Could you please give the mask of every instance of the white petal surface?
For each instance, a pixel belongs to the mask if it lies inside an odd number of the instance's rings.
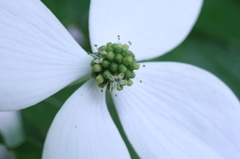
[[[161,62],[157,63],[145,63],[146,67],[142,67],[136,74],[137,76],[133,86],[128,88],[123,91],[119,92],[117,97],[113,97],[122,123],[125,131],[130,141],[135,149],[142,159],[155,159],[153,158],[162,159],[239,159],[240,153],[240,106],[239,102],[235,96],[227,86],[217,78],[211,74],[203,70],[193,66],[185,64],[170,62]]]
[[[202,0],[183,0],[179,1],[155,0],[130,0],[126,1],[122,0],[106,0],[102,1],[96,0],[92,0],[90,10],[90,36],[92,47],[94,44],[101,45],[105,44],[108,42],[117,42],[117,35],[121,36],[120,42],[123,43],[132,42],[131,50],[135,53],[138,60],[149,59],[166,53],[174,48],[184,40],[192,28],[197,18],[202,4]]]
[[[89,62],[91,58],[87,56],[83,49],[75,42],[71,36],[50,11],[43,5],[41,1],[31,0],[17,1],[19,0],[2,0],[0,3],[0,82],[0,110],[13,110],[23,108],[35,104],[51,95],[78,78],[90,73],[90,69]]]
[[[15,157],[13,153],[8,150],[5,146],[0,144],[0,159],[15,159]]]
[[[0,133],[3,138],[5,142],[8,147],[15,147],[22,143],[24,140],[25,139],[22,126],[21,117],[20,112],[18,111],[12,111],[8,112],[0,112]]]
[[[101,92],[95,81],[91,79],[75,92],[66,102],[58,113],[53,122],[49,131],[45,145],[43,155],[43,159],[88,159],[125,159],[130,158],[127,150],[125,145],[108,112],[105,100],[105,92]]]

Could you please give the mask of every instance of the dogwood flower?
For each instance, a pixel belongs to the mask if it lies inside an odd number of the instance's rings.
[[[117,91],[115,85],[121,84],[122,77],[117,75],[109,78],[107,85],[114,85],[110,89],[121,123],[128,138],[140,158],[153,158],[168,159],[172,158],[197,159],[209,158],[214,159],[237,159],[240,155],[240,111],[239,102],[230,89],[215,76],[197,67],[181,63],[171,62],[140,63],[141,68],[137,71],[131,87],[125,86],[123,90]],[[104,59],[99,55],[94,59],[85,52],[73,39],[49,10],[38,0],[9,0],[0,2],[0,78],[0,110],[18,110],[35,104],[48,97],[77,79],[91,74],[92,70],[90,63],[93,59],[95,63],[101,64]],[[130,47],[137,60],[149,59],[168,52],[182,42],[191,29],[197,17],[202,4],[201,0],[164,1],[160,0],[139,1],[133,0],[126,1],[116,0],[92,0],[90,8],[90,37],[92,45],[102,46],[110,42],[116,42],[116,35],[121,35],[121,42],[132,43]],[[77,90],[65,103],[56,116],[49,131],[44,147],[43,158],[48,159],[56,158],[61,159],[69,158],[74,159],[80,158],[89,159],[106,159],[110,158],[119,159],[130,158],[127,148],[111,118],[107,109],[105,99],[106,93],[106,87],[102,88],[97,87],[100,80],[90,79]]]

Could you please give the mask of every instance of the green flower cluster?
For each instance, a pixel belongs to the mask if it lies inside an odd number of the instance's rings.
[[[133,83],[132,79],[136,76],[135,75],[134,70],[138,70],[140,66],[140,64],[136,62],[135,55],[129,49],[129,45],[125,44],[117,43],[112,43],[110,42],[98,48],[98,52],[92,53],[94,54],[88,53],[95,59],[91,61],[92,71],[92,75],[96,80],[98,82],[98,86],[102,88],[104,88],[107,84],[107,91],[110,93],[113,89],[122,90],[124,86],[131,86]]]

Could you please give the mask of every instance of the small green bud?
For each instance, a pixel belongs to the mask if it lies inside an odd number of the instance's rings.
[[[126,80],[122,80],[120,84],[123,86],[124,86],[128,84],[128,81]]]
[[[109,52],[106,54],[106,58],[110,61],[112,61],[114,57],[115,56],[113,52]]]
[[[99,48],[100,51],[105,51],[106,50],[106,46],[104,45],[100,47]]]
[[[110,79],[112,81],[116,80],[115,79],[115,77],[114,76],[110,74],[109,76],[108,74],[108,79]]]
[[[99,84],[103,83],[105,79],[104,78],[102,75],[98,75],[96,78],[96,80]]]
[[[93,71],[96,72],[100,72],[102,70],[102,66],[99,64],[95,64],[93,67]]]
[[[123,90],[123,86],[119,85],[121,86],[117,87],[117,89],[118,91]]]
[[[131,56],[132,55],[132,51],[128,50],[124,50],[122,54],[124,55],[122,56]]]
[[[130,79],[129,78],[127,86],[128,85],[129,86],[133,85],[133,81]]]
[[[136,61],[135,59],[129,66],[129,69],[132,70],[138,70],[140,66]]]
[[[122,47],[124,50],[128,50],[129,48],[129,46],[127,44],[123,44]]]
[[[124,73],[120,73],[117,77],[119,78],[117,79],[121,79],[119,80],[123,79],[124,75]]]
[[[137,70],[140,68],[140,64],[138,63],[134,63],[134,69]]]
[[[107,79],[108,79],[108,76],[111,75],[110,71],[109,70],[105,70],[103,73],[104,78]]]
[[[121,63],[123,58],[124,57],[120,54],[115,54],[114,59],[113,60],[118,63]]]
[[[112,45],[111,41],[110,43],[109,41],[106,45],[107,47],[111,47]]]
[[[133,57],[135,60],[135,56],[132,52],[129,56]]]
[[[113,61],[110,65],[109,69],[111,70],[109,71],[116,72],[118,68],[118,65],[115,63]]]
[[[114,53],[121,53],[122,52],[122,48],[118,47],[117,47],[115,48],[114,49]]]
[[[110,62],[108,60],[104,60],[102,61],[102,65],[104,68],[108,68],[110,66]]]
[[[127,71],[127,67],[122,64],[120,64],[118,69],[119,69],[120,74],[121,73],[125,73]]]
[[[130,79],[131,77],[132,79],[135,78],[136,75],[135,72],[132,72]]]
[[[93,64],[97,64],[93,61],[95,60],[92,60],[90,65],[93,66],[95,65]]]
[[[113,43],[115,44],[111,44],[113,45],[111,46],[113,49],[118,47],[118,44],[117,43]]]
[[[127,79],[131,77],[132,73],[130,70],[127,70],[125,73],[125,74],[124,78]]]
[[[127,66],[133,62],[133,58],[130,56],[126,56],[125,58],[124,56],[122,63],[126,66]]]

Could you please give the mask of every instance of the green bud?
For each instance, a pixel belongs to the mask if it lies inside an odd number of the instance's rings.
[[[114,76],[110,74],[109,76],[108,74],[108,80],[109,78],[112,82],[113,81],[115,80],[115,76]]]
[[[111,41],[110,43],[109,41],[106,45],[107,47],[111,47],[112,45]]]
[[[127,67],[125,65],[121,64],[120,64],[118,69],[119,69],[120,74],[121,73],[125,73],[127,71]]]
[[[124,75],[124,73],[120,73],[117,77],[119,78],[117,79],[123,79]]]
[[[113,49],[118,47],[118,44],[117,43],[113,43],[115,44],[111,44],[113,45],[111,46]]]
[[[129,48],[129,46],[127,44],[123,44],[122,47],[124,50],[128,50]]]
[[[124,56],[122,63],[126,66],[127,66],[133,62],[133,58],[130,56],[126,56],[125,58]]]
[[[128,84],[128,81],[126,80],[122,80],[120,84],[123,86],[124,86]]]
[[[135,70],[139,69],[140,66],[136,61],[135,59],[129,66],[128,68],[131,70]]]
[[[125,50],[122,52],[123,56],[131,56],[132,55],[132,51],[128,50]]]
[[[127,86],[128,85],[129,86],[133,85],[133,81],[130,79],[129,78]]]
[[[103,83],[105,79],[104,78],[102,75],[98,75],[96,78],[96,80],[99,84]]]
[[[109,61],[112,61],[114,57],[115,56],[113,52],[107,52],[106,57]]]
[[[106,50],[106,46],[104,45],[100,47],[99,48],[100,51],[105,51]]]
[[[135,56],[132,52],[129,56],[133,57],[134,60],[135,58]]]
[[[117,47],[115,48],[114,49],[114,53],[121,53],[122,52],[122,48],[118,47]]]
[[[135,76],[135,72],[132,72],[130,79],[131,77],[132,79],[135,78],[136,74]]]
[[[100,72],[102,70],[102,66],[99,64],[95,64],[92,68],[94,72]]]
[[[132,73],[130,70],[127,70],[125,73],[125,74],[124,78],[127,79],[131,77]]]
[[[109,70],[105,70],[103,73],[104,78],[107,79],[108,79],[108,76],[111,75],[110,71]]]
[[[110,65],[109,69],[111,70],[109,71],[116,72],[118,68],[118,65],[115,63],[113,61]]]
[[[104,68],[108,68],[110,66],[110,62],[106,60],[104,60],[102,61],[102,65]]]
[[[118,91],[123,90],[123,86],[119,85],[121,86],[117,87],[117,89]]]
[[[124,57],[120,54],[115,54],[114,59],[113,60],[118,63],[121,63],[123,58]]]
[[[137,70],[140,68],[140,64],[138,63],[134,63],[134,69]]]
[[[93,66],[94,66],[95,63],[94,60],[92,60],[90,65]]]

